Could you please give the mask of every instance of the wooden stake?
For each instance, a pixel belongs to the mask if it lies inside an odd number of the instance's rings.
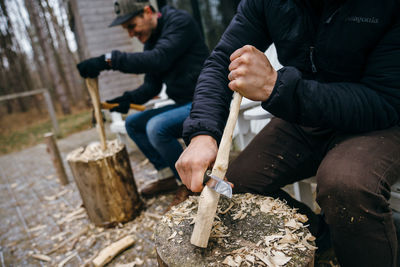
[[[61,156],[57,145],[54,137],[53,133],[46,133],[44,136],[47,147],[47,151],[50,153],[54,166],[56,169],[57,175],[61,184],[63,185],[67,185],[69,183],[65,170]]]
[[[101,113],[100,102],[99,92],[98,85],[98,80],[96,77],[95,79],[87,78],[86,80],[86,84],[88,88],[94,108],[95,116],[97,123],[96,127],[98,131],[101,143],[102,150],[106,150],[107,146],[105,133],[103,121]]]
[[[99,267],[103,266],[106,264],[122,251],[134,244],[134,241],[133,236],[130,235],[123,238],[107,247],[100,251],[99,255],[92,261],[94,265],[94,266]]]
[[[200,196],[199,205],[194,228],[191,238],[191,244],[199,247],[206,248],[207,246],[211,230],[219,199],[219,194],[206,185],[203,190]],[[212,174],[224,180],[229,161],[229,154],[231,146],[233,133],[239,113],[242,96],[238,93],[234,91],[233,99],[231,104],[229,116],[223,134],[214,166],[212,170]]]

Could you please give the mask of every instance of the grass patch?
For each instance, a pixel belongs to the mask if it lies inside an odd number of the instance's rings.
[[[50,119],[46,114],[36,114],[32,112],[13,114],[5,116],[0,119],[0,155],[17,151],[44,142],[44,134],[52,131],[52,125]],[[92,117],[91,110],[83,110],[75,111],[69,115],[57,116],[60,132],[59,138],[62,138],[77,132],[88,129],[92,127],[91,122]]]

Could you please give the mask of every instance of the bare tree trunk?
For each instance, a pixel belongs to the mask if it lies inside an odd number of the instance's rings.
[[[49,68],[51,75],[53,78],[56,86],[55,88],[64,114],[70,114],[71,112],[69,98],[68,100],[67,88],[61,77],[60,73],[57,71],[54,56],[53,50],[47,39],[51,39],[50,33],[45,31],[45,26],[41,23],[40,18],[39,9],[37,1],[31,0],[25,0],[25,4],[27,8],[29,15],[30,20],[35,29],[39,42],[41,48],[45,59],[45,63]]]
[[[82,81],[77,74],[76,68],[75,67],[76,63],[74,60],[74,56],[71,51],[69,47],[65,32],[65,28],[64,24],[60,24],[54,14],[53,8],[50,5],[48,0],[44,0],[47,6],[47,11],[50,15],[53,27],[55,28],[55,32],[57,37],[58,46],[60,54],[60,58],[62,59],[66,80],[67,81],[72,95],[75,103],[83,99],[82,96],[82,92],[84,89]],[[81,83],[78,82],[80,79]]]
[[[16,53],[14,44],[13,39],[13,30],[12,25],[10,21],[7,9],[4,0],[0,0],[0,4],[1,12],[3,18],[6,24],[5,31],[0,31],[0,44],[2,55],[6,61],[2,60],[2,68],[4,68],[5,77],[4,82],[5,82],[4,87],[6,93],[15,92],[21,91],[21,87],[19,83],[18,71],[18,64],[16,64],[16,59],[18,58],[18,54]],[[25,104],[20,98],[12,102],[17,104],[20,110],[24,112],[28,109]]]
[[[49,67],[47,64],[43,64],[42,55],[39,44],[38,43],[35,39],[31,29],[26,25],[24,20],[21,20],[24,26],[27,36],[29,39],[32,48],[34,63],[36,71],[36,72],[39,77],[38,87],[41,88],[55,88],[55,85],[52,79],[51,80],[48,74],[50,73]],[[17,4],[17,9],[19,17],[21,18],[23,17],[21,11],[23,7],[20,5],[19,1],[15,1],[16,6]]]
[[[52,50],[55,64],[59,74],[61,78],[61,82],[64,84],[68,98],[70,102],[74,102],[73,98],[72,93],[71,87],[67,80],[64,67],[62,62],[62,58],[61,53],[62,55],[63,50],[61,46],[61,40],[59,32],[56,26],[58,24],[56,20],[54,24],[50,25],[47,19],[47,15],[51,16],[46,9],[43,1],[38,1],[38,5],[43,15],[42,20],[44,24],[48,34],[53,41],[48,44]],[[57,45],[57,48],[55,44],[54,37]],[[53,32],[55,36],[50,33]]]

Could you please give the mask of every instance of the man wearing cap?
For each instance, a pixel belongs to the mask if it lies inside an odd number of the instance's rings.
[[[128,33],[130,37],[137,37],[144,46],[144,51],[139,53],[127,53],[115,50],[110,53],[82,61],[77,66],[82,77],[96,78],[102,70],[116,70],[126,73],[145,73],[144,83],[134,90],[125,92],[123,95],[108,101],[110,103],[116,103],[120,105],[110,110],[124,113],[128,112],[130,103],[143,104],[159,94],[163,83],[167,85],[166,95],[176,103],[162,107],[129,115],[126,120],[126,127],[128,134],[158,171],[158,180],[145,186],[140,192],[145,196],[150,196],[163,191],[168,191],[177,188],[176,180],[179,176],[174,166],[182,151],[182,147],[177,139],[182,136],[182,128],[183,122],[190,112],[195,85],[203,64],[209,52],[198,26],[192,17],[186,12],[166,5],[157,13],[148,1],[134,0],[116,0],[113,5],[117,16],[109,26],[121,25]],[[189,193],[185,186],[181,186],[177,193],[185,196]]]

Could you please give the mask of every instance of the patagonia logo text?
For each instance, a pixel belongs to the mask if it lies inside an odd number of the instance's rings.
[[[365,23],[374,24],[378,24],[379,22],[379,18],[371,17],[364,17],[354,16],[350,16],[345,19],[346,22]]]

